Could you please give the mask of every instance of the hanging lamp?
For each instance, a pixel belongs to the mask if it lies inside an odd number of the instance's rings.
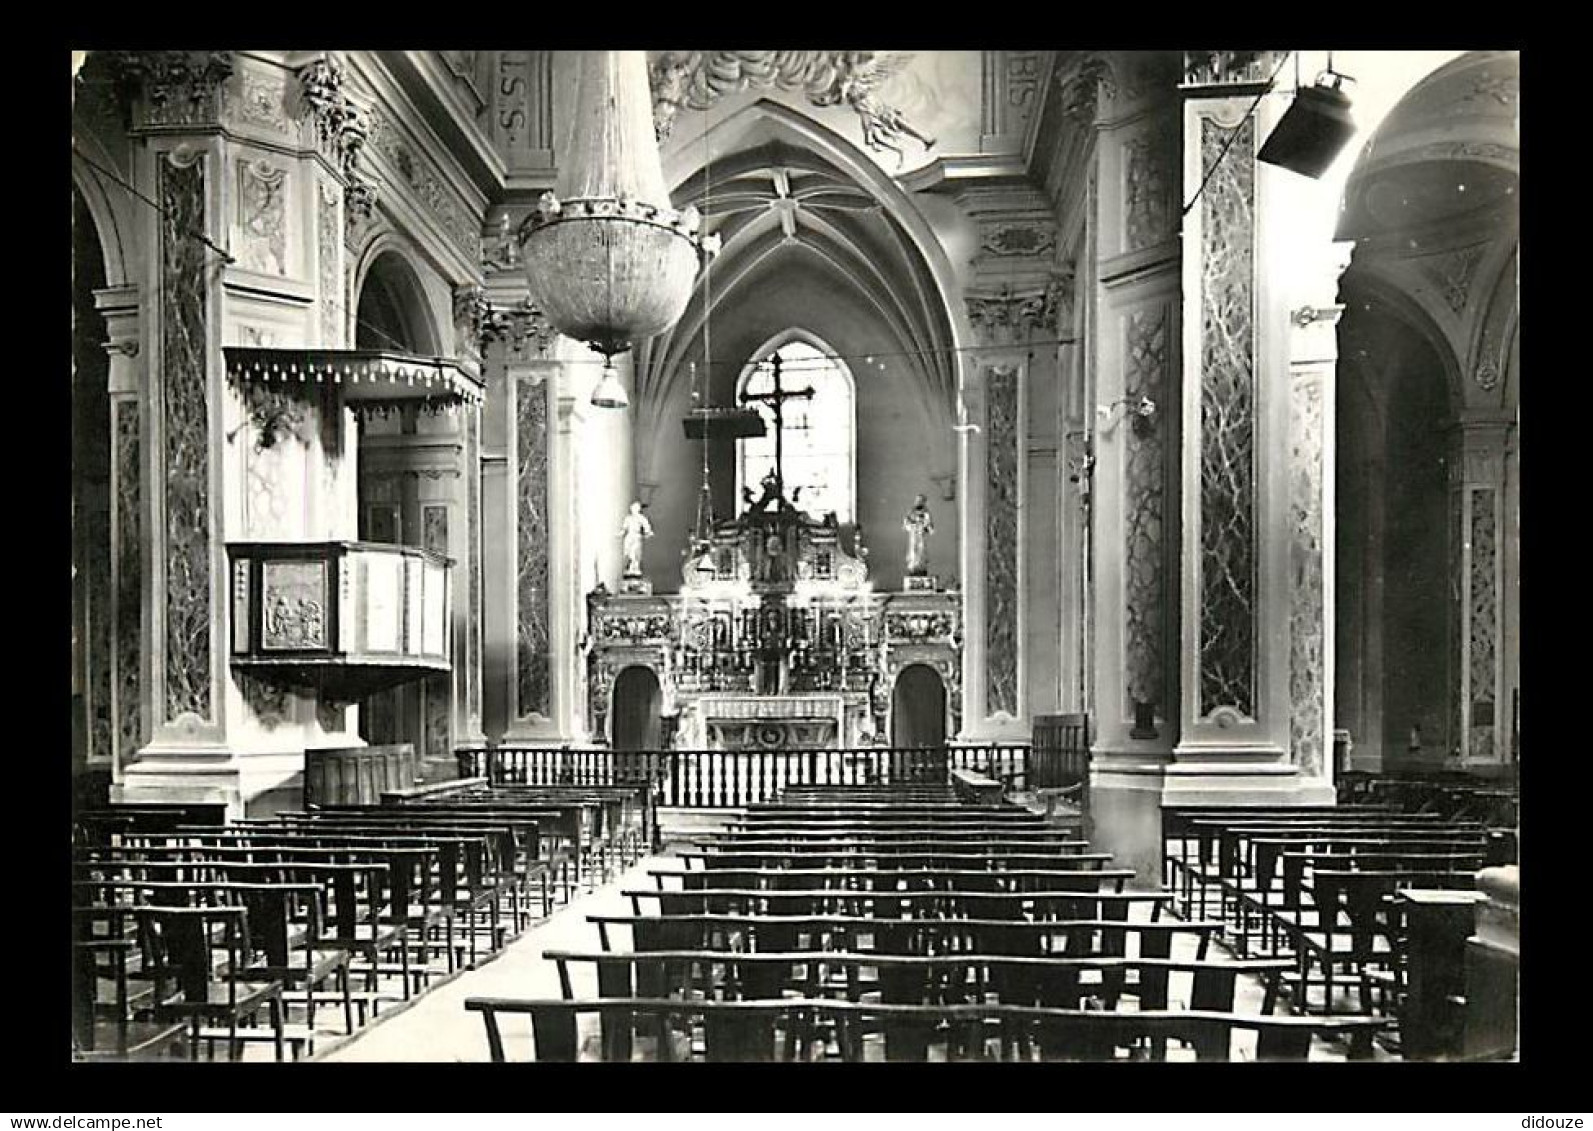
[[[624,407],[629,401],[613,360],[639,341],[663,332],[680,319],[690,298],[700,264],[717,250],[717,236],[701,236],[701,215],[691,206],[679,212],[670,206],[655,137],[645,51],[581,52],[570,149],[558,172],[555,193],[545,193],[519,233],[521,255],[532,294],[556,330],[591,347],[605,362],[591,402],[602,407]]]

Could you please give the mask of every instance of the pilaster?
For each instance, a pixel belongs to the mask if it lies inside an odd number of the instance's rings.
[[[1505,632],[1505,546],[1515,533],[1507,527],[1506,466],[1513,425],[1501,412],[1467,412],[1456,429],[1451,472],[1453,526],[1451,576],[1453,594],[1452,643],[1459,686],[1452,707],[1452,734],[1458,735],[1460,763],[1466,766],[1507,764],[1510,758],[1510,698],[1507,691]]]
[[[142,581],[145,570],[145,488],[142,454],[145,377],[142,343],[140,290],[137,286],[107,288],[96,293],[96,305],[106,321],[109,374],[111,461],[110,623],[112,632],[110,655],[111,782],[120,783],[123,766],[134,760],[147,732],[145,660],[148,654],[143,616]]]
[[[1182,352],[1182,552],[1180,568],[1179,737],[1164,785],[1164,800],[1203,800],[1218,804],[1275,798],[1280,804],[1330,798],[1323,748],[1331,718],[1330,643],[1324,621],[1331,582],[1323,561],[1332,534],[1327,511],[1322,372],[1332,364],[1309,347],[1296,366],[1290,304],[1298,295],[1299,268],[1288,233],[1297,175],[1256,162],[1255,153],[1280,117],[1287,99],[1266,94],[1248,77],[1184,88],[1182,194],[1193,203],[1184,218]]]

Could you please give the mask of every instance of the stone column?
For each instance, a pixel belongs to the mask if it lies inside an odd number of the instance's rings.
[[[1499,413],[1472,412],[1464,415],[1455,434],[1455,458],[1451,461],[1453,494],[1452,578],[1452,645],[1459,685],[1452,706],[1451,742],[1458,744],[1461,765],[1502,765],[1509,762],[1510,715],[1504,634],[1506,544],[1515,534],[1506,527],[1506,462],[1513,424]]]
[[[1298,549],[1293,526],[1291,420],[1298,407],[1311,404],[1313,383],[1307,379],[1298,398],[1291,378],[1290,301],[1294,288],[1288,256],[1292,173],[1256,162],[1255,155],[1288,101],[1274,94],[1256,102],[1259,75],[1185,90],[1183,198],[1196,201],[1184,219],[1183,297],[1182,522],[1179,740],[1164,784],[1163,801],[1245,802],[1271,798],[1283,803],[1331,799],[1323,779],[1301,775],[1294,762],[1291,690],[1292,639],[1309,625],[1326,650],[1320,599],[1297,593],[1290,562]],[[1307,521],[1324,488],[1320,453],[1308,452],[1302,466]],[[1333,536],[1324,519],[1311,570],[1321,572],[1321,545]],[[1297,431],[1320,435],[1320,426],[1304,420]],[[1315,609],[1294,609],[1297,596]]]

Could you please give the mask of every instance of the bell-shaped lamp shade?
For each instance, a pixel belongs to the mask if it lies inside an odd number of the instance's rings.
[[[1257,155],[1258,160],[1281,167],[1311,178],[1318,178],[1327,170],[1354,135],[1356,128],[1350,110],[1350,97],[1339,87],[1339,80],[1345,77],[1330,72],[1319,78],[1316,85],[1299,88],[1294,100]]]
[[[520,232],[522,258],[533,297],[559,333],[584,342],[608,360],[641,340],[664,332],[678,320],[689,301],[703,253],[700,218],[694,208],[678,212],[670,206],[653,128],[652,103],[644,51],[581,52],[570,149],[557,175],[556,194],[546,194]],[[619,390],[619,404],[627,403],[617,378],[608,368],[597,390]]]
[[[617,371],[612,364],[606,364],[597,385],[593,389],[590,399],[592,404],[597,407],[621,409],[627,407],[629,403],[628,396]]]

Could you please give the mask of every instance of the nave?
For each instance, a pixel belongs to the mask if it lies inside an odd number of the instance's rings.
[[[1165,878],[1137,876],[1088,844],[1080,814],[988,800],[994,781],[961,769],[948,784],[788,787],[776,800],[661,830],[646,799],[621,789],[585,791],[567,825],[553,800],[583,791],[457,782],[365,812],[322,810],[204,831],[178,824],[135,833],[106,814],[90,821],[107,843],[78,850],[86,922],[137,922],[123,977],[154,983],[132,1013],[191,1020],[165,1048],[135,1040],[151,1022],[133,1023],[128,1052],[263,1059],[284,1055],[274,1033],[281,1017],[289,1055],[332,1061],[637,1060],[1373,1060],[1460,1055],[1467,1033],[1431,1011],[1434,988],[1466,966],[1434,945],[1424,908],[1475,904],[1478,868],[1514,856],[1507,790],[1358,780],[1358,804],[1297,810],[1193,809],[1164,813]],[[198,917],[212,963],[202,1010],[192,990],[162,998],[160,934]],[[360,904],[332,856],[407,875],[385,907],[374,883],[363,947],[336,907]],[[267,969],[250,953],[265,924],[301,936],[308,965]],[[535,843],[541,860],[492,853],[494,821]],[[220,999],[247,1013],[272,1000],[269,1025],[217,1026]],[[266,893],[304,896],[303,915],[271,918]],[[317,933],[315,910],[330,890],[334,929]],[[79,944],[87,952],[112,946],[109,928]],[[546,840],[522,823],[540,808]],[[324,982],[335,990],[294,994],[291,986]],[[268,974],[282,982],[277,999],[257,979]],[[539,907],[518,902],[541,886]]]

